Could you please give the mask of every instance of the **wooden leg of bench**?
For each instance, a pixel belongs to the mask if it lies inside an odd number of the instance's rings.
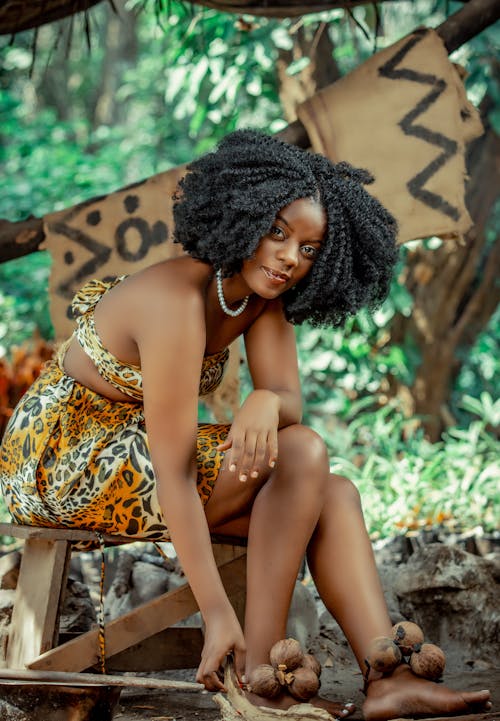
[[[25,543],[16,591],[8,641],[6,660],[8,668],[24,668],[27,663],[53,647],[57,641],[60,607],[64,591],[71,551],[69,542],[38,539],[27,539]]]
[[[198,607],[189,585],[185,584],[154,599],[110,622],[105,626],[106,654],[110,657],[123,651],[160,632],[197,611]],[[29,665],[30,669],[49,670],[82,671],[99,663],[97,630],[92,630],[60,646],[49,651],[32,661]],[[240,598],[245,592],[246,553],[244,549],[239,549],[240,556],[223,564],[219,568],[222,580],[230,597]]]

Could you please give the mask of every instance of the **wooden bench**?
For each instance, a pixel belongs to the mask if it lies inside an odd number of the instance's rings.
[[[58,646],[59,621],[72,550],[76,542],[97,540],[95,532],[75,529],[30,527],[0,522],[0,535],[23,539],[24,545],[7,644],[6,661],[8,668],[80,672],[95,666],[100,662],[97,627]],[[199,610],[188,583],[179,587],[161,595],[105,625],[106,651],[106,669],[110,671],[153,671],[167,669],[196,667],[200,660],[203,641],[202,629],[195,627],[171,627]],[[246,577],[246,540],[212,536],[213,550],[223,583],[239,618],[243,620]],[[145,539],[103,535],[106,546],[149,541]]]

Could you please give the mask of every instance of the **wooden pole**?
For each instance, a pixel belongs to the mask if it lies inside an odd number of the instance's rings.
[[[150,688],[154,689],[188,691],[199,691],[204,689],[203,684],[191,682],[161,679],[148,677],[126,676],[119,676],[104,674],[80,673],[73,673],[58,671],[41,671],[18,669],[0,669],[0,685],[3,680],[62,685],[85,686],[93,686],[97,685],[121,687]]]
[[[500,18],[500,0],[469,0],[466,5],[437,27],[436,31],[442,39],[449,53],[452,52]],[[40,250],[40,246],[44,239],[43,222],[41,218],[30,217],[26,220],[15,223],[0,218],[0,263]],[[310,142],[307,131],[300,121],[295,121],[278,133],[276,137],[302,148],[309,148]]]

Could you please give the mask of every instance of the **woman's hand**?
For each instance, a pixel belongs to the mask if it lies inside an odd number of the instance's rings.
[[[268,390],[254,390],[247,398],[236,414],[228,435],[225,441],[217,447],[219,451],[231,451],[226,454],[228,467],[231,472],[237,472],[240,481],[245,482],[249,477],[257,478],[264,468],[265,463],[272,468],[276,464],[278,452],[278,434],[280,398],[276,393]]]
[[[234,663],[237,676],[241,683],[245,668],[245,656],[246,650],[244,636],[234,610],[230,606],[229,610],[219,611],[205,620],[205,638],[201,661],[197,671],[196,681],[204,684],[208,691],[226,691],[219,675],[227,655],[232,653],[234,657]]]

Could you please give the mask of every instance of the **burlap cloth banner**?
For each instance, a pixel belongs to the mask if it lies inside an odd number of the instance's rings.
[[[69,209],[45,216],[44,221],[45,237],[44,248],[49,250],[53,258],[50,283],[51,314],[57,341],[70,336],[74,328],[70,307],[75,292],[88,280],[94,278],[105,279],[131,273],[162,260],[182,254],[182,247],[172,242],[173,229],[172,196],[179,180],[185,172],[185,166],[181,166],[115,192],[77,205]],[[217,391],[204,399],[219,422],[229,421],[239,401],[239,384],[238,379],[239,353],[231,347],[230,361],[223,382]]]
[[[173,216],[172,211],[173,203],[172,196],[179,180],[185,171],[185,166],[180,166],[107,195],[95,198],[65,210],[45,216],[44,220],[45,240],[43,247],[49,250],[53,258],[50,282],[51,313],[57,339],[66,338],[74,328],[70,308],[73,295],[89,280],[95,278],[104,279],[132,273],[167,258],[182,254],[182,246],[172,243]]]
[[[483,132],[478,112],[467,100],[461,77],[461,69],[450,62],[443,42],[433,30],[420,29],[376,54],[348,75],[314,95],[298,107],[298,115],[308,132],[314,150],[337,162],[342,160],[371,171],[376,181],[366,188],[389,208],[399,222],[399,242],[431,236],[459,236],[471,228],[471,220],[464,203],[464,183],[466,175],[464,149],[467,142]]]

